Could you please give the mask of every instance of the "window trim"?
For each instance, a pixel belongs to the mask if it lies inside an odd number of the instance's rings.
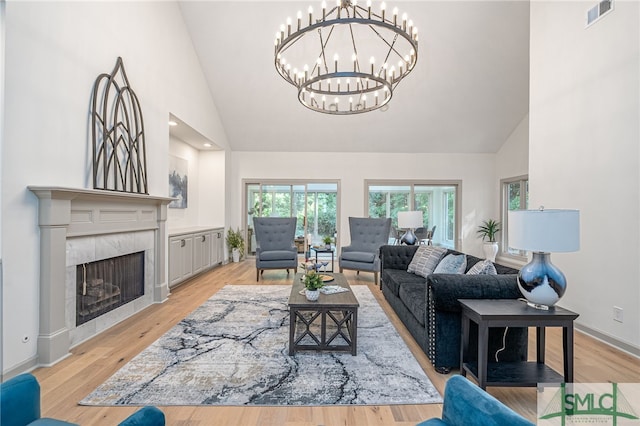
[[[520,262],[523,261],[527,261],[528,252],[519,249],[519,254],[508,253],[508,211],[509,206],[508,197],[508,188],[510,184],[519,183],[521,196],[520,201],[520,209],[527,209],[528,191],[528,183],[529,179],[528,174],[501,179],[500,182],[501,224],[501,231],[500,257],[506,258]]]

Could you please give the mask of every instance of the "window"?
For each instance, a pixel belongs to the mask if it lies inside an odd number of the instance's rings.
[[[247,254],[255,254],[256,242],[253,233],[253,217],[296,217],[296,241],[300,241],[303,248],[305,243],[318,243],[326,236],[331,236],[337,244],[337,227],[339,191],[338,181],[318,181],[314,182],[298,181],[274,181],[265,180],[252,182],[244,181],[246,205],[243,206],[245,219],[243,223],[247,230]],[[305,239],[310,235],[311,241]]]
[[[459,203],[460,181],[435,182],[429,181],[424,182],[388,181],[366,181],[365,185],[367,193],[365,198],[367,202],[366,210],[370,217],[388,217],[392,219],[392,227],[397,228],[397,215],[399,211],[415,210],[423,212],[423,228],[436,229],[433,240],[434,244],[449,248],[455,248],[458,233],[459,215]]]
[[[389,185],[375,185],[369,187],[368,195],[369,203],[368,207],[369,217],[376,218],[392,217],[392,226],[397,227],[397,212],[409,210],[410,200],[410,195],[411,187],[404,185],[395,186]]]
[[[445,190],[444,193],[444,210],[445,232],[445,237],[448,242],[451,243],[455,240],[455,191]]]
[[[528,176],[513,177],[515,178],[503,179],[501,182],[502,191],[501,192],[501,202],[502,242],[501,246],[503,255],[518,257],[526,257],[526,251],[515,249],[508,247],[508,211],[527,209],[529,199]]]
[[[433,188],[427,186],[421,185],[415,185],[414,188],[414,206],[415,210],[423,211],[423,223],[424,227],[429,228],[431,222],[429,213],[430,209],[433,205]]]

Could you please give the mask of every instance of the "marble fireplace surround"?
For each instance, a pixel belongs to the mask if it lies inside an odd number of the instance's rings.
[[[173,198],[112,191],[29,185],[28,189],[38,197],[40,237],[40,285],[39,329],[37,345],[38,365],[51,365],[68,356],[71,347],[152,304],[164,302],[169,293],[165,270],[165,262],[167,245],[166,221],[168,204]],[[145,295],[117,309],[105,318],[100,317],[75,329],[75,319],[71,322],[71,315],[75,315],[75,300],[70,300],[69,284],[75,285],[75,279],[70,279],[71,271],[80,263],[125,254],[133,249],[145,251]],[[89,259],[93,249],[96,259]],[[87,245],[96,248],[87,250]],[[105,251],[99,247],[111,248]]]

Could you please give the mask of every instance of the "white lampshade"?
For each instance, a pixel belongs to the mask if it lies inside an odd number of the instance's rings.
[[[545,209],[536,210],[517,210],[508,212],[508,245],[512,248],[536,252],[571,252],[579,250],[580,244],[579,210]]]
[[[413,229],[418,228],[423,226],[423,213],[420,211],[402,211],[398,213],[398,227],[404,229]]]

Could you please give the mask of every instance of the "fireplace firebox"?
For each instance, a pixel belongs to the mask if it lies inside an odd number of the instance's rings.
[[[144,251],[77,265],[76,270],[76,326],[83,324],[136,299],[144,295],[144,286],[145,282],[144,271]]]

